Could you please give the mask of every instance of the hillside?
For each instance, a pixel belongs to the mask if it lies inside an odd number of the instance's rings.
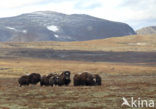
[[[90,51],[117,51],[121,52],[130,51],[146,52],[150,51],[151,52],[156,51],[156,35],[152,34],[154,35],[136,35],[121,37],[116,37],[104,39],[99,40],[83,41],[65,42],[57,42],[53,41],[45,42],[34,42],[20,43],[12,42],[0,43],[0,47],[3,48],[28,48],[41,49],[45,49],[62,50],[73,50]]]
[[[148,34],[156,34],[156,26],[148,26],[150,27],[145,27],[140,29],[136,31],[138,35],[139,34],[145,35]]]
[[[155,35],[150,35],[146,36],[142,35],[133,35],[135,36],[118,37],[99,40],[86,41],[68,42],[54,42],[56,41],[50,42],[36,42],[18,43],[12,42],[8,43],[0,43],[0,49],[1,53],[0,54],[0,58],[29,58],[46,59],[67,60],[81,61],[94,62],[114,62],[135,63],[146,63],[150,64],[156,62],[156,57],[155,59],[156,53],[156,39]]]
[[[17,42],[21,42],[42,41],[83,41],[87,40],[100,39],[119,36],[131,35],[135,34],[135,31],[127,24],[119,22],[115,22],[90,16],[88,15],[80,14],[76,14],[68,15],[60,13],[49,11],[41,11],[37,12],[29,13],[13,17],[3,18],[0,19],[0,41],[4,42],[8,41]]]

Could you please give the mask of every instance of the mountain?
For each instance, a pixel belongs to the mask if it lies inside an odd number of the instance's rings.
[[[156,26],[148,26],[150,27],[145,27],[140,29],[136,31],[138,35],[139,34],[145,35],[148,34],[156,34]]]
[[[128,25],[124,23],[110,21],[108,20],[98,18],[83,14],[74,14],[68,15],[51,11],[39,11],[37,12],[30,13],[19,15],[19,16],[4,18],[0,18],[0,41],[4,42],[9,41],[25,42],[36,41],[81,41],[97,39],[101,39],[111,37],[123,36],[127,35],[131,35],[135,34],[135,31]]]

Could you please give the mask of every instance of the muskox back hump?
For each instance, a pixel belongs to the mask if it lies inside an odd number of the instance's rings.
[[[39,81],[40,83],[41,77],[39,73],[31,73],[29,76],[30,85],[31,84],[37,84]]]

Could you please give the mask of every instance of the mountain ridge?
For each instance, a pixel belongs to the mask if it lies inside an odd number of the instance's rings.
[[[138,35],[139,34],[145,35],[148,34],[156,34],[156,26],[146,26],[148,27],[144,27],[140,29],[139,29],[136,31]]]
[[[1,18],[0,21],[0,37],[1,35],[0,41],[4,42],[9,41],[25,42],[38,41],[81,41],[99,39],[121,36],[130,35],[136,34],[134,30],[127,24],[124,23],[111,21],[99,18],[98,18],[83,14],[74,14],[68,15],[51,11],[38,11],[36,12],[28,13],[17,16],[5,18]]]

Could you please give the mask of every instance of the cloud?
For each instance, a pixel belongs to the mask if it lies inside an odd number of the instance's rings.
[[[89,1],[91,2],[85,1],[80,1],[82,0],[79,1],[75,4],[74,9],[83,10],[87,10],[91,9],[92,10],[96,8],[100,8],[102,6],[101,3],[96,1],[97,2],[93,1]]]
[[[141,26],[152,25],[150,24],[156,25],[154,22],[155,22],[156,16],[155,12],[156,8],[156,0],[6,0],[4,1],[0,0],[1,4],[0,5],[0,17],[15,16],[23,13],[27,13],[35,11],[41,11],[48,10],[61,12],[67,14],[79,13],[82,14],[88,14],[97,17],[110,20],[116,21],[125,22],[131,25],[136,29],[140,28]]]
[[[4,9],[11,8],[17,8],[17,7],[31,4],[36,3],[41,1],[43,0],[2,0],[4,1],[0,0],[1,4],[0,2],[0,8],[6,8]]]

